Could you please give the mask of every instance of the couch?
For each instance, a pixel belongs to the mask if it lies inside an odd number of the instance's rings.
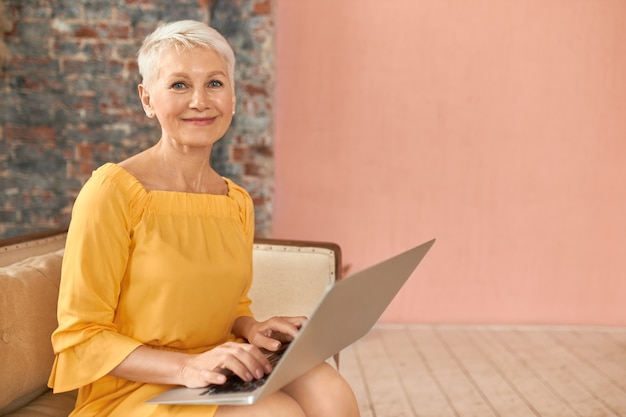
[[[46,384],[54,358],[50,340],[51,333],[56,327],[56,306],[66,231],[54,231],[21,237],[0,240],[0,416],[20,417],[43,416],[67,416],[72,409],[76,392],[53,394]],[[341,254],[340,247],[333,243],[256,239],[254,246],[254,280],[250,291],[255,315],[261,320],[274,315],[309,315],[328,285],[340,276]]]

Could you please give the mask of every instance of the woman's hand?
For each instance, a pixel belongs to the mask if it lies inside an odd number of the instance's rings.
[[[249,343],[228,342],[202,354],[193,356],[187,360],[181,370],[183,385],[190,387],[201,387],[211,384],[223,384],[226,380],[226,376],[232,372],[245,381],[262,378],[266,374],[272,372],[272,367],[265,355],[261,352],[260,348],[275,352],[280,349],[283,343],[292,342],[307,318],[298,315],[297,317],[273,317],[261,323],[250,317],[241,317],[236,320],[233,330],[235,334],[246,338]]]
[[[250,317],[241,317],[237,319],[233,328],[234,332],[239,336],[246,338],[250,344],[271,351],[277,351],[285,343],[291,342],[296,336],[299,330],[306,321],[306,317],[300,316],[294,317],[273,317],[263,322],[259,322]]]
[[[232,373],[247,381],[262,377],[272,371],[272,367],[260,348],[275,352],[284,343],[292,341],[306,320],[306,317],[274,317],[261,323],[250,317],[239,317],[232,328],[235,335],[246,338],[250,343],[227,342],[201,354],[191,354],[154,349],[144,345],[137,348],[132,352],[115,368],[111,371],[110,375],[128,380],[149,383],[183,385],[192,388],[198,388],[213,384],[223,384],[226,380],[226,376]]]
[[[233,330],[236,335],[245,337],[250,343],[228,342],[218,346],[211,350],[197,355],[187,355],[180,368],[179,383],[190,388],[204,387],[210,384],[223,384],[226,380],[226,376],[233,372],[245,381],[262,378],[266,374],[272,372],[272,367],[265,355],[261,352],[260,347],[275,352],[285,343],[292,341],[306,320],[306,317],[274,317],[263,322],[259,322],[250,317],[239,317],[236,322]]]
[[[232,373],[247,381],[262,377],[267,373],[271,372],[272,368],[264,354],[256,346],[246,343],[227,342],[201,354],[192,354],[155,349],[145,345],[140,346],[132,352],[115,368],[108,374],[112,376],[128,380],[147,383],[183,385],[192,388],[198,388],[213,384],[223,384],[226,380],[226,376]]]
[[[204,387],[210,384],[223,384],[226,380],[226,376],[234,373],[245,381],[262,378],[265,374],[271,372],[272,368],[264,354],[254,345],[245,343],[227,342],[201,354],[190,356],[183,364],[180,371],[181,375],[182,385],[192,388]]]

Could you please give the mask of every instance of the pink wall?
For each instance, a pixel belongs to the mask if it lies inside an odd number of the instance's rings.
[[[276,191],[273,236],[278,237],[329,240],[339,243],[353,272],[434,236],[439,241],[383,317],[385,322],[605,324],[626,326],[626,47],[626,2],[622,0],[436,0],[308,0],[304,1],[278,0],[277,21]]]

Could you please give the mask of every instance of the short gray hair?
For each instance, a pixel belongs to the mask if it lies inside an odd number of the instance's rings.
[[[199,47],[209,48],[218,53],[226,63],[229,80],[234,92],[234,79],[235,57],[234,52],[226,40],[219,32],[202,22],[191,20],[183,20],[160,24],[144,41],[138,53],[138,61],[139,72],[142,77],[142,83],[149,85],[154,81],[155,73],[162,50],[172,47],[179,51]]]

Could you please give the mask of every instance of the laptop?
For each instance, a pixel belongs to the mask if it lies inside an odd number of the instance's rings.
[[[219,385],[212,385],[202,388],[175,387],[145,402],[149,404],[186,404],[247,405],[252,404],[276,391],[356,341],[369,332],[434,243],[434,239],[429,241],[330,285],[314,310],[295,338],[280,355],[274,355],[277,361],[272,372],[263,378],[252,383],[235,384],[240,386],[234,391],[224,389]],[[233,375],[228,379],[234,378],[239,378]]]

